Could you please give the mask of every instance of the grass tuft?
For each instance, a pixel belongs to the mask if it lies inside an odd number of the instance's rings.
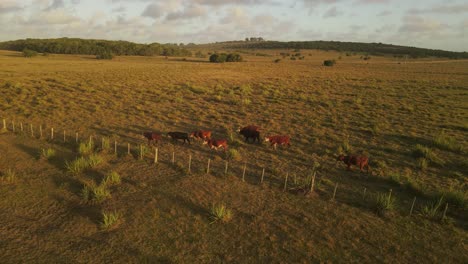
[[[103,158],[100,155],[96,154],[91,154],[86,160],[88,164],[88,167],[93,168],[97,166],[103,162]]]
[[[86,201],[93,201],[100,202],[106,199],[111,197],[111,195],[110,191],[105,184],[95,185],[97,184],[92,184],[90,185],[85,185],[82,190],[81,194],[83,199]]]
[[[1,174],[0,175],[0,182],[8,183],[12,183],[16,181],[16,172],[14,170],[10,169],[6,170],[5,173]]]
[[[413,152],[413,156],[418,159],[418,164],[421,169],[427,168],[428,163],[430,162],[439,165],[444,165],[444,162],[438,158],[436,154],[428,147],[418,144],[414,148]]]
[[[83,157],[80,157],[75,160],[71,162],[66,161],[66,167],[69,173],[74,174],[78,174],[89,168],[89,164],[87,159]]]
[[[443,196],[438,199],[439,200],[434,201],[427,205],[423,207],[421,212],[424,217],[428,218],[433,220],[437,218],[439,211],[443,202],[444,197]]]
[[[116,211],[111,211],[113,212],[102,212],[103,220],[101,227],[104,229],[109,229],[118,225],[121,222],[122,214]]]
[[[451,188],[450,190],[441,192],[440,196],[444,197],[445,202],[449,203],[451,205],[464,209],[468,208],[468,204],[467,199],[468,196],[466,191],[460,190],[456,190]]]
[[[233,215],[231,210],[227,208],[224,204],[213,204],[211,208],[211,217],[212,221],[211,223],[217,222],[218,221],[227,222],[231,220]]]
[[[55,156],[56,154],[55,150],[51,148],[46,148],[48,149],[41,149],[40,156],[40,158],[42,158],[46,160],[48,160]]]
[[[439,148],[440,149],[452,151],[457,152],[461,151],[462,149],[461,145],[457,142],[455,138],[446,135],[444,131],[443,131],[434,137],[433,142],[432,142],[434,146]]]
[[[121,178],[119,174],[117,172],[113,171],[111,172],[105,176],[104,181],[103,179],[103,184],[108,186],[111,185],[117,185],[121,183]]]
[[[383,216],[389,211],[390,211],[394,210],[396,206],[396,202],[395,198],[391,196],[391,193],[386,194],[382,193],[378,193],[372,197],[372,202],[373,202],[372,206],[378,215]]]
[[[84,156],[85,155],[90,155],[94,150],[94,143],[92,139],[91,139],[86,143],[80,143],[78,150],[78,152],[79,154]]]

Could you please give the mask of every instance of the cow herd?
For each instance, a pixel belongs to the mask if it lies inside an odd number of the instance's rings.
[[[212,149],[217,150],[221,148],[226,151],[228,147],[228,141],[225,139],[215,139],[211,137],[212,133],[213,132],[201,130],[199,131],[195,131],[191,133],[181,132],[169,132],[165,135],[170,138],[174,141],[183,141],[183,143],[191,143],[190,139],[192,138],[202,140],[204,145],[208,145]],[[260,127],[254,125],[250,125],[239,129],[237,131],[240,135],[244,136],[246,142],[256,142],[260,143]],[[277,145],[285,145],[290,146],[290,137],[283,135],[277,135],[273,136],[265,137],[265,141],[268,142],[276,149]],[[163,133],[150,132],[146,132],[142,134],[148,141],[148,145],[156,144],[163,139]]]
[[[215,139],[211,137],[212,133],[211,131],[199,130],[191,133],[181,132],[169,132],[165,135],[175,141],[181,141],[184,143],[191,143],[190,138],[195,139],[202,140],[204,145],[208,145],[209,148],[217,150],[221,148],[225,151],[228,149],[228,140],[224,139]],[[358,166],[362,173],[363,168],[367,168],[367,174],[369,171],[369,160],[367,156],[363,155],[341,155],[337,157],[337,162],[341,161],[347,165],[347,169],[350,170],[352,165]],[[261,130],[260,127],[254,125],[250,125],[237,130],[238,133],[243,136],[246,142],[256,142],[260,143],[260,134]],[[269,144],[276,149],[277,145],[291,146],[290,141],[290,137],[287,135],[274,135],[265,137],[263,141],[271,143]],[[163,133],[150,132],[146,132],[142,134],[148,141],[149,145],[158,143],[163,137]]]

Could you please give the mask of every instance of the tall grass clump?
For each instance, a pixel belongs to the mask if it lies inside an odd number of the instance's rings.
[[[16,172],[14,170],[10,169],[8,169],[2,174],[0,174],[0,182],[11,183],[15,182],[16,180]]]
[[[432,142],[434,146],[444,150],[447,150],[457,152],[462,150],[461,145],[457,142],[455,138],[446,135],[444,131],[443,131],[434,137]]]
[[[55,156],[56,154],[55,150],[51,148],[46,148],[48,149],[41,149],[40,154],[40,158],[44,158],[42,159],[48,160]]]
[[[86,160],[88,164],[88,167],[93,168],[97,166],[103,162],[103,158],[98,154],[91,154]]]
[[[102,138],[101,147],[101,151],[106,152],[107,152],[111,149],[110,140],[109,138]]]
[[[458,190],[451,188],[451,189],[444,191],[442,191],[439,195],[443,196],[445,201],[451,205],[464,209],[468,208],[467,198],[468,198],[467,192],[462,190]]]
[[[113,185],[117,185],[121,183],[121,178],[119,174],[117,172],[113,171],[109,173],[104,177],[103,184],[108,185],[106,186]]]
[[[87,159],[83,157],[80,157],[70,162],[67,161],[66,164],[67,171],[72,174],[78,174],[89,168],[89,163]]]
[[[106,199],[111,197],[111,195],[110,191],[105,184],[103,184],[97,185],[93,183],[94,184],[86,185],[84,186],[81,193],[82,195],[83,200],[87,201],[91,201],[100,202]]]
[[[395,198],[391,196],[391,193],[386,194],[382,193],[378,193],[372,197],[372,204],[373,208],[378,215],[383,216],[388,212],[394,210],[396,206],[396,202]]]
[[[422,208],[421,212],[424,217],[431,219],[436,219],[439,213],[439,209],[441,209],[444,197],[442,196],[437,200],[430,203]]]
[[[122,217],[121,213],[120,213],[116,211],[111,211],[113,212],[102,212],[103,220],[101,227],[104,229],[109,229],[113,227],[114,227],[120,223]]]
[[[233,148],[230,148],[227,153],[227,155],[228,159],[229,159],[233,160],[238,161],[242,159],[242,157],[238,150]]]
[[[92,139],[91,138],[88,142],[84,143],[80,143],[78,150],[78,153],[81,155],[87,155],[91,154],[94,150],[94,143]]]
[[[417,144],[413,150],[412,155],[416,158],[417,158],[420,164],[419,164],[421,168],[425,165],[420,163],[424,162],[423,159],[430,162],[439,165],[443,165],[444,163],[443,161],[439,159],[435,153],[428,147]]]
[[[224,204],[213,204],[210,212],[212,221],[211,223],[217,222],[218,221],[227,222],[231,220],[233,215],[231,210],[227,208]]]

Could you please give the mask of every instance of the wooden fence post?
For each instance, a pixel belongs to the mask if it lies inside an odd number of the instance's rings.
[[[190,153],[189,157],[188,172],[191,173],[191,168],[192,156]]]
[[[79,135],[77,131],[75,134],[75,142],[78,143]]]
[[[41,139],[43,138],[42,125],[40,125],[39,128],[39,135]]]
[[[283,190],[284,193],[287,189],[287,186],[288,182],[289,172],[288,172],[285,178]]]
[[[414,206],[416,201],[416,197],[414,197],[411,207],[409,215],[411,216],[413,212]]]
[[[51,128],[51,140],[53,140],[54,136],[54,130],[55,129]]]
[[[118,141],[114,140],[114,153],[117,157],[118,153],[117,146],[117,142]]]
[[[228,171],[228,161],[226,161],[225,164],[225,170],[224,174],[227,175]]]
[[[315,170],[311,179],[310,192],[311,194],[314,190],[315,180],[316,175],[316,171]]]
[[[64,130],[63,133],[63,141],[65,144],[66,140],[66,130]]]
[[[172,154],[172,164],[176,163],[175,162],[175,151],[173,151]]]
[[[335,186],[332,199],[333,201],[335,199],[336,193],[338,187],[338,183],[336,183]]]
[[[262,170],[261,181],[261,183],[262,185],[264,181],[265,169],[264,167]]]
[[[23,124],[24,123],[20,122],[20,128],[21,132],[25,131],[23,129]]]
[[[140,160],[144,159],[143,158],[143,147],[140,143]]]
[[[246,167],[246,163],[245,162],[243,170],[242,181],[245,182]]]
[[[158,148],[155,148],[155,153],[154,162],[155,164],[158,163]]]
[[[3,129],[6,130],[7,129],[6,124],[6,119],[3,119]]]
[[[127,155],[128,155],[132,154],[130,152],[130,143],[127,143]]]
[[[34,136],[33,124],[30,124],[31,136],[31,137],[35,137]]]
[[[209,157],[208,159],[207,168],[207,172],[205,173],[209,174],[210,170],[210,161],[211,161]]]

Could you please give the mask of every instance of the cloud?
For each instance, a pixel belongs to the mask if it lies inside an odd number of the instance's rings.
[[[418,16],[405,16],[403,22],[402,26],[399,28],[399,32],[404,33],[411,33],[436,32],[440,32],[445,29],[449,29],[449,25],[443,24],[435,20]]]
[[[383,11],[377,14],[377,16],[387,16],[392,14],[392,12],[388,10],[384,10],[386,11]]]
[[[23,9],[23,7],[18,4],[17,1],[11,0],[1,0],[0,3],[0,14],[4,13],[8,13],[18,11]]]
[[[207,15],[207,11],[204,7],[197,5],[193,5],[186,7],[182,10],[181,10],[174,12],[169,13],[166,18],[168,20],[182,20],[203,17]]]
[[[145,9],[141,15],[145,17],[156,18],[154,19],[159,18],[163,16],[165,14],[164,9],[161,5],[157,3],[153,3],[153,4],[148,5]]]
[[[66,5],[65,4],[63,0],[55,0],[45,9],[44,10],[44,11],[48,11],[60,8],[62,8]]]

